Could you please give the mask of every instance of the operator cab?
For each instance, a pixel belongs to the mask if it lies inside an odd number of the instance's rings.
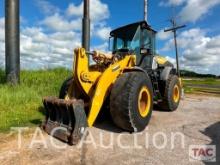
[[[110,35],[113,39],[113,54],[122,55],[122,56],[126,54],[135,54],[136,56],[136,61],[137,61],[136,65],[142,68],[147,69],[152,68],[152,65],[153,55],[155,55],[155,39],[156,31],[155,31],[148,25],[146,21],[141,21],[143,22],[139,22],[127,25],[114,30],[110,33]]]

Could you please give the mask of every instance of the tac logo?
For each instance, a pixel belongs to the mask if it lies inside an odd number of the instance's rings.
[[[214,145],[192,145],[190,146],[189,147],[189,157],[190,161],[199,161],[212,162],[216,162],[216,146]]]

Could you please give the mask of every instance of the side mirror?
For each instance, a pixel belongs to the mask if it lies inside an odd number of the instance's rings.
[[[142,55],[150,55],[151,53],[151,49],[143,48],[141,48],[140,53]]]

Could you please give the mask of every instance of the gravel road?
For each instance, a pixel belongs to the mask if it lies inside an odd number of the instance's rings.
[[[84,137],[84,143],[80,143],[76,146],[65,146],[62,142],[52,139],[47,134],[41,134],[40,129],[32,129],[21,135],[20,143],[17,134],[8,135],[4,134],[0,134],[0,164],[3,165],[30,164],[37,165],[41,164],[58,165],[62,164],[69,165],[86,164],[90,165],[97,164],[106,165],[133,164],[172,165],[205,164],[209,165],[210,163],[204,161],[190,160],[189,151],[189,146],[194,145],[215,145],[217,150],[216,162],[210,164],[220,164],[220,98],[218,97],[199,95],[186,95],[186,97],[182,100],[178,110],[174,112],[165,112],[157,110],[153,110],[153,115],[150,123],[144,132],[135,135],[124,132],[113,125],[111,121],[100,122],[94,127],[88,129],[88,135]]]

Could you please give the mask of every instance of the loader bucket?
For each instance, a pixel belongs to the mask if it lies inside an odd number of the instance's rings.
[[[84,102],[81,100],[69,100],[59,99],[55,97],[46,97],[43,99],[43,103],[46,111],[46,118],[41,127],[44,130],[50,135],[60,140],[68,143],[71,145],[77,144],[83,135],[87,126],[87,118],[84,109]]]

